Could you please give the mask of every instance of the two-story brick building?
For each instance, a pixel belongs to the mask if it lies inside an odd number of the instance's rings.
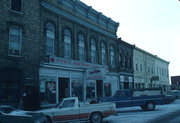
[[[124,41],[120,38],[119,37],[117,41],[118,45],[118,51],[117,49],[118,55],[118,67],[119,77],[119,81],[120,89],[133,89],[134,83],[134,77],[133,72],[134,74],[133,67],[133,57],[134,45],[132,45]]]
[[[2,13],[0,16],[0,45],[0,64],[0,79],[1,89],[0,98],[3,98],[1,103],[14,102],[18,105],[24,87],[31,86],[38,88],[40,96],[40,101],[42,106],[58,103],[63,97],[72,96],[78,96],[82,101],[96,96],[110,96],[118,87],[118,77],[116,65],[116,52],[117,48],[116,41],[117,38],[116,33],[119,24],[92,8],[77,0],[34,0],[30,1],[20,0],[8,0],[10,1],[3,0],[0,4],[0,12]]]

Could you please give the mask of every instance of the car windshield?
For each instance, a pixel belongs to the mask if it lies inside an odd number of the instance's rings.
[[[16,111],[17,109],[12,108],[14,107],[8,106],[0,106],[0,111],[7,114],[11,113],[12,111]]]
[[[62,106],[63,108],[70,107],[74,107],[75,103],[75,100],[71,99],[73,100],[64,100],[63,104],[62,102]]]

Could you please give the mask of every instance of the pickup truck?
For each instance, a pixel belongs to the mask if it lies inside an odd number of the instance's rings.
[[[155,106],[157,105],[161,105],[165,104],[164,96],[159,88],[150,88],[146,89],[132,90],[119,90],[115,92],[115,94],[111,97],[100,97],[96,99],[97,101],[104,102],[114,102],[116,104],[116,108],[129,107],[136,106],[140,106],[143,110],[147,110],[150,111],[155,110]]]
[[[44,109],[37,111],[44,113],[48,120],[52,123],[67,122],[78,121],[78,122],[86,120],[90,120],[91,123],[101,123],[103,118],[112,115],[116,114],[116,108],[115,103],[108,102],[104,103],[99,103],[91,104],[88,102],[79,102],[78,98],[76,97],[72,97],[68,98],[64,98],[61,103],[57,107],[48,109]]]

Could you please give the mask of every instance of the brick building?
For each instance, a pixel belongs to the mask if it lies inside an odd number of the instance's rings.
[[[53,105],[61,100],[61,98],[71,96],[77,96],[82,100],[84,100],[98,96],[110,96],[119,88],[116,58],[117,54],[116,33],[119,24],[92,8],[77,0],[33,0],[29,1],[21,0],[10,0],[8,1],[4,0],[0,2],[0,26],[0,93],[1,103],[8,103],[16,105],[19,105],[19,101],[22,96],[23,88],[26,87],[33,86],[39,90],[41,106],[46,106]]]
[[[0,60],[0,98],[1,103],[12,104],[17,106],[19,102],[25,83],[30,83],[28,84],[36,85],[39,80],[39,74],[38,76],[39,68],[39,64],[40,42],[40,27],[39,29],[40,22],[40,18],[39,20],[40,14],[40,8],[39,1],[35,0],[30,1],[22,2],[18,0],[4,0],[0,2]]]
[[[176,90],[180,90],[180,76],[171,76],[171,89]]]
[[[133,55],[134,45],[132,45],[124,41],[120,38],[118,38],[118,51],[117,49],[118,55],[118,69],[120,81],[120,89],[133,89],[134,87],[133,88],[134,83],[133,66]]]

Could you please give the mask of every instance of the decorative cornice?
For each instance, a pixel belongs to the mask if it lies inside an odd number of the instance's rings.
[[[55,13],[71,20],[75,21],[75,22],[83,25],[98,32],[99,32],[112,38],[117,38],[116,34],[111,33],[98,27],[83,20],[70,14],[65,12],[66,11],[60,10],[60,9],[53,6],[43,1],[42,0],[41,4],[43,7]]]

